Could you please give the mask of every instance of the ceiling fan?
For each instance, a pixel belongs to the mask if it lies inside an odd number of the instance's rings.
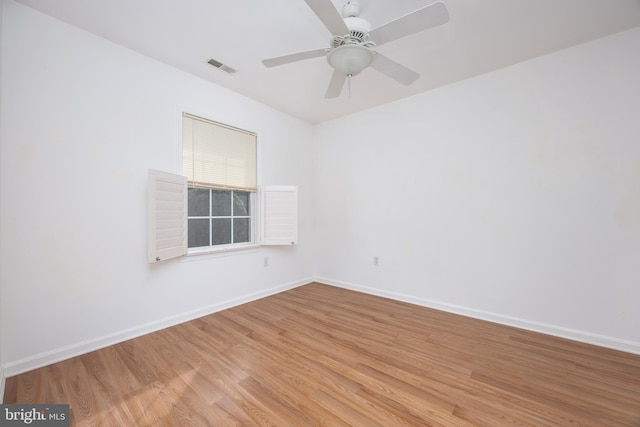
[[[321,56],[326,56],[328,62],[334,70],[325,97],[334,98],[340,95],[346,79],[356,75],[369,66],[397,81],[405,85],[409,85],[419,78],[419,74],[373,50],[377,46],[446,23],[450,18],[445,4],[439,1],[375,28],[360,16],[361,8],[357,1],[348,1],[343,8],[342,17],[329,0],[304,0],[307,4],[332,34],[330,47],[310,50],[263,60],[265,67],[272,67]]]

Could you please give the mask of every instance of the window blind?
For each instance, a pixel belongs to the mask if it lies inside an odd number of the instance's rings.
[[[187,178],[191,186],[224,189],[242,190],[255,192],[257,188],[256,177],[256,134],[224,125],[184,113],[183,118],[183,173]]]

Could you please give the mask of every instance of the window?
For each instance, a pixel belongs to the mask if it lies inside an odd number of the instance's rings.
[[[260,206],[258,210],[256,172],[256,135],[251,133],[183,113],[183,176],[163,171],[149,170],[148,179],[148,263],[155,263],[183,256],[189,252],[195,253],[218,249],[232,249],[256,245],[296,245],[298,241],[297,186],[262,186]],[[260,240],[257,231],[258,215],[260,215]]]
[[[251,192],[233,190],[228,191],[198,188],[189,188],[188,193],[188,248],[246,243],[251,243],[253,234],[251,217],[252,207],[252,196]]]
[[[188,248],[215,248],[239,246],[255,243],[255,227],[256,157],[256,134],[217,123],[184,113],[183,118],[183,172],[188,181]]]

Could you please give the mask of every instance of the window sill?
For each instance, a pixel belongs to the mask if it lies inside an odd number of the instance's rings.
[[[196,249],[190,249],[182,260],[183,262],[198,261],[196,260],[215,258],[229,256],[242,255],[248,253],[254,252],[261,248],[261,245],[255,243],[239,246],[228,246],[216,248],[209,248],[211,247]]]

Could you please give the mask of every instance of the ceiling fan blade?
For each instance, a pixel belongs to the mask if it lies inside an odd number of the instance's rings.
[[[349,30],[342,17],[330,0],[304,0],[307,4],[330,32],[333,35],[337,35],[341,36],[349,34]]]
[[[369,36],[372,41],[379,45],[440,25],[449,21],[449,13],[444,3],[439,1],[375,28],[369,31]]]
[[[393,79],[407,86],[416,81],[420,76],[419,74],[390,59],[387,57],[376,52],[371,67]]]
[[[326,49],[322,48],[309,51],[300,52],[296,53],[268,59],[263,60],[262,63],[267,67],[272,67],[312,58],[318,57],[326,55]]]
[[[325,98],[335,98],[339,96],[341,92],[345,82],[347,75],[340,72],[336,70],[334,70],[326,93]]]

